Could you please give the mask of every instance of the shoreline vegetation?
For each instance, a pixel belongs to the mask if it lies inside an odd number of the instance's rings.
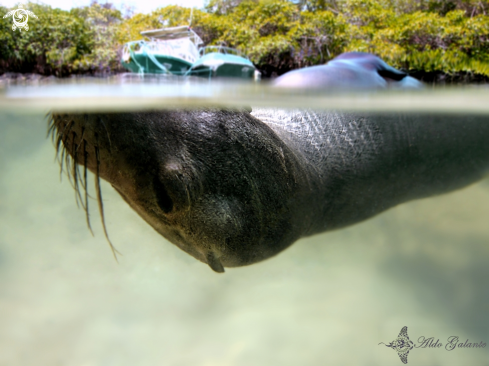
[[[223,45],[239,49],[249,56],[265,78],[275,77],[293,69],[322,64],[344,52],[357,51],[374,53],[396,68],[407,71],[412,76],[429,83],[489,82],[489,0],[302,0],[294,2],[285,0],[210,0],[204,9],[192,11],[192,27],[207,45]],[[90,6],[77,8],[67,11],[36,3],[25,4],[39,19],[29,18],[29,31],[12,30],[12,18],[0,19],[0,78],[23,78],[22,73],[33,77],[108,76],[125,72],[120,63],[122,44],[142,38],[140,31],[189,24],[191,9],[174,5],[161,8],[147,14],[134,13],[129,10],[123,13],[111,4],[93,1]],[[12,9],[0,6],[2,16]]]

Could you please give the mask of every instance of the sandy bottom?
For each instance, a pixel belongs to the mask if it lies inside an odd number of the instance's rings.
[[[87,230],[83,211],[76,207],[74,192],[66,178],[61,183],[52,145],[45,137],[46,125],[42,117],[3,115],[0,119],[0,365],[75,365],[79,366],[112,365],[281,365],[402,365],[396,352],[382,344],[393,341],[403,326],[407,326],[410,339],[418,345],[420,337],[439,339],[440,348],[414,348],[409,355],[409,365],[489,365],[489,355],[489,182],[485,181],[455,193],[402,205],[366,222],[347,229],[303,239],[273,259],[244,268],[228,269],[223,276],[215,273],[165,240],[132,211],[108,184],[102,185],[109,235],[123,256],[115,262],[103,235],[95,201],[91,205],[95,238]],[[449,352],[445,348],[449,336],[458,336],[462,342],[488,343],[483,349],[457,348]]]

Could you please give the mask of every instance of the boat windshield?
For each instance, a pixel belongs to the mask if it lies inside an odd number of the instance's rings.
[[[156,39],[146,43],[149,52],[155,55],[170,56],[177,58],[183,59],[193,64],[199,57],[199,52],[196,46],[190,39],[186,38],[179,38],[181,39],[165,40],[158,40]]]
[[[208,46],[200,49],[200,53],[202,57],[203,56],[210,53],[219,53],[233,55],[244,57],[242,53],[239,50],[232,48],[221,46]]]

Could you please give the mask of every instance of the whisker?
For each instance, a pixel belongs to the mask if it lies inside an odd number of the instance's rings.
[[[109,143],[108,150],[110,154],[111,152],[111,142],[110,135],[105,124],[101,118],[99,118],[99,122],[103,124],[105,131],[106,129],[107,136]]]
[[[66,174],[72,187],[74,188],[77,207],[80,207],[80,203],[83,208],[85,208],[78,184],[81,180],[79,172],[77,157],[74,150],[77,150],[77,145],[75,142],[76,132],[73,131],[72,135],[73,140],[72,143],[71,154],[65,152],[64,157],[64,161],[66,169]]]
[[[99,151],[98,146],[95,146],[96,164],[96,172],[95,183],[96,187],[98,204],[105,236],[111,248],[114,258],[118,263],[117,254],[122,254],[118,251],[116,249],[111,242],[108,236],[104,215],[102,198],[100,184],[100,173],[99,175],[100,162]]]
[[[88,162],[89,154],[87,150],[87,141],[84,139],[86,130],[82,126],[81,137],[77,140],[77,133],[73,131],[74,121],[67,122],[59,116],[55,119],[54,114],[49,114],[48,129],[47,137],[51,134],[52,140],[55,145],[56,153],[55,160],[58,160],[60,167],[60,180],[62,180],[63,173],[66,173],[69,181],[75,191],[75,195],[77,206],[82,207],[85,211],[87,225],[93,237],[95,235],[91,226],[89,207],[89,198],[93,198],[88,192]],[[100,151],[97,145],[95,147],[96,170],[95,181],[96,195],[104,233],[116,261],[118,262],[118,254],[122,255],[114,246],[111,241],[108,234],[103,205],[100,177]],[[111,145],[110,137],[105,124],[101,121],[106,131],[109,141],[109,145]],[[80,171],[80,166],[83,158],[83,172]],[[85,190],[82,197],[81,189]],[[82,158],[79,154],[84,153]],[[78,145],[75,141],[79,141]],[[59,127],[64,124],[62,128]]]
[[[62,177],[66,163],[68,171],[71,170],[70,166],[71,166],[70,162],[72,158],[67,154],[66,147],[63,141],[63,137],[67,138],[63,134],[69,124],[65,124],[64,129],[60,133],[58,129],[58,135],[55,146],[56,152],[55,160],[59,161],[60,167],[60,180],[62,180]],[[85,181],[86,177],[81,175],[80,173],[78,161],[77,160],[75,165],[77,169],[77,173],[73,175],[78,177],[80,183],[81,183],[82,187],[86,187],[87,185]],[[82,136],[80,140],[83,140],[85,130],[86,129],[82,128]],[[76,146],[75,153],[77,152],[81,145],[81,144]],[[70,178],[72,177],[66,171],[67,176]],[[88,195],[89,198],[94,198],[90,195]],[[59,155],[61,150],[61,156]],[[74,153],[73,156],[77,156]],[[80,199],[82,202],[84,201]]]
[[[68,130],[67,132],[66,130],[66,135],[68,136],[71,131],[71,129],[72,129],[74,125],[74,121],[73,120],[67,125],[69,125]]]
[[[48,113],[45,117],[46,118],[48,118],[48,130],[46,136],[47,139],[50,135],[54,143],[54,141],[56,126],[55,121],[54,123],[54,118],[52,114]]]
[[[75,186],[72,179],[72,173],[71,175],[72,169],[72,165],[71,167],[72,161],[72,159],[69,153],[67,151],[65,154],[65,162],[66,176],[67,176],[72,187],[75,188]],[[78,206],[78,201],[77,204]]]
[[[71,173],[70,175],[71,169],[71,160],[68,153],[66,153],[65,156],[65,167],[66,171],[65,172],[67,177],[68,177],[70,184],[74,187],[72,180]]]
[[[84,176],[85,175],[80,174],[80,165],[78,162],[76,165],[77,172],[77,176],[79,181],[82,188],[85,187]],[[81,146],[80,144],[79,146]]]
[[[59,161],[59,153],[62,140],[62,138],[59,134],[58,136],[55,145],[56,151],[55,160]]]
[[[93,237],[94,235],[93,230],[92,230],[90,222],[89,213],[88,196],[87,179],[87,166],[88,154],[86,150],[86,141],[83,141],[84,164],[84,180],[85,200],[85,208],[87,225]]]
[[[66,167],[67,172],[71,171],[70,170],[69,163],[69,155],[66,150],[66,146],[65,141],[63,141],[62,156],[61,155],[60,166],[60,180],[62,180],[63,166],[63,162]],[[72,126],[74,123],[74,121],[70,121],[72,122],[66,124],[63,129],[64,130],[60,132],[61,139],[63,140],[63,138],[66,139],[65,132],[66,132],[66,136],[67,135],[69,131],[65,131],[67,130],[65,129],[71,130]],[[70,177],[68,173],[67,174],[69,178],[70,178]],[[71,183],[71,179],[70,179],[70,183]]]
[[[60,161],[60,181],[62,181],[63,166],[64,158],[66,151],[65,147],[63,145],[62,152],[62,153]]]
[[[56,131],[58,132],[58,136],[56,144],[56,154],[55,159],[58,159],[60,147],[64,136],[64,133],[69,124],[68,122],[60,132],[56,126]],[[64,143],[61,148],[63,153],[62,156],[63,156],[64,156],[64,150],[65,148]],[[62,168],[63,160],[63,159],[64,158],[62,157],[60,162]],[[53,119],[53,126],[54,124],[54,117]],[[53,137],[55,134],[53,130],[53,132]]]
[[[74,131],[73,134],[73,144],[72,153],[73,167],[72,172],[74,184],[75,193],[77,204],[78,206],[78,201],[80,201],[81,206],[82,204],[83,209],[86,209],[84,203],[83,198],[82,200],[79,184],[79,182],[84,186],[79,170],[79,165],[77,151],[80,145],[77,145],[75,142],[76,133]]]
[[[83,127],[82,126],[82,131],[80,139],[80,142],[83,141],[85,132],[85,128]],[[81,144],[75,149],[75,153],[77,153],[78,149],[81,145]]]
[[[71,173],[73,177],[73,181],[75,193],[75,197],[76,201],[78,207],[80,207],[79,202],[79,198],[81,201],[81,196],[79,190],[78,183],[77,158],[76,153],[77,145],[75,142],[76,133],[74,131],[72,135],[73,136],[72,151],[71,155],[72,155],[73,164],[72,168]]]
[[[86,128],[82,127],[82,133],[80,139],[80,144],[76,147],[75,152],[75,154],[78,154],[78,150],[83,144],[84,150],[84,155],[86,151],[85,149],[86,147],[86,142],[84,139],[85,129]],[[78,168],[79,170],[79,164],[77,164],[78,176],[82,185],[82,187],[86,187],[86,185],[85,176],[80,174]],[[85,161],[84,161],[85,163],[87,162]]]

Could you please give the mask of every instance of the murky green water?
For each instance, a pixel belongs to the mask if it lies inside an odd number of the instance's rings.
[[[104,237],[93,200],[92,213],[95,238],[87,229],[83,210],[76,208],[74,192],[66,178],[61,182],[52,144],[46,137],[45,109],[65,105],[88,109],[120,105],[107,102],[112,97],[101,90],[104,103],[94,107],[93,100],[83,95],[60,101],[56,95],[45,105],[38,101],[39,95],[14,101],[5,92],[1,99],[0,130],[0,365],[324,365],[401,365],[397,352],[377,343],[393,341],[403,326],[407,326],[410,339],[416,343],[420,336],[438,338],[444,347],[413,349],[409,355],[409,365],[489,365],[489,181],[484,181],[450,194],[403,204],[361,224],[346,229],[301,240],[273,259],[244,268],[228,269],[224,275],[218,275],[162,238],[133,211],[107,183],[102,186],[109,234],[122,255],[116,264]],[[449,336],[459,336],[461,342],[488,343],[485,348],[444,350]],[[473,91],[454,91],[470,105]],[[480,102],[481,111],[489,106]],[[160,103],[169,99],[160,95]]]

